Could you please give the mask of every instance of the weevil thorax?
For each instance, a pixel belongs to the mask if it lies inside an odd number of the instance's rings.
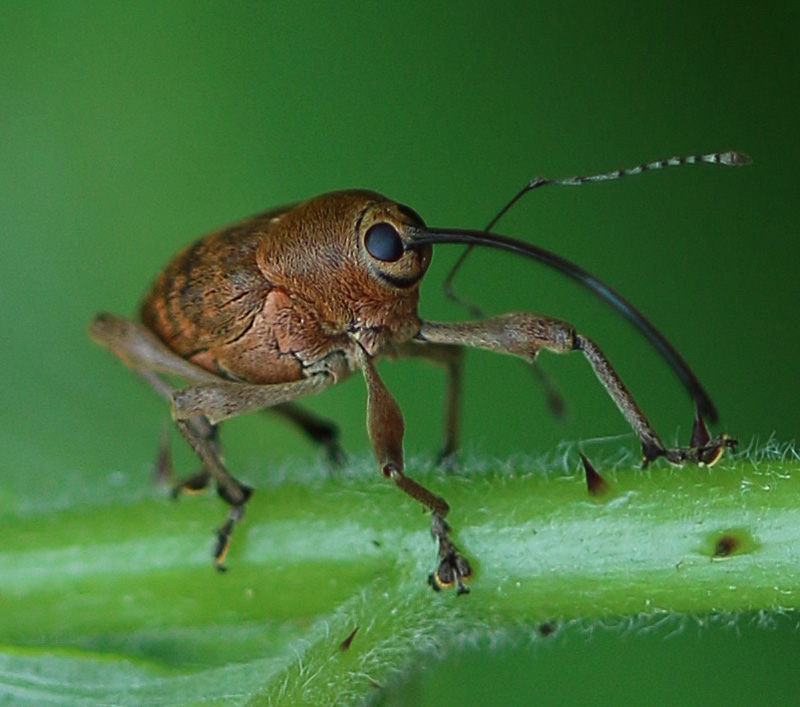
[[[405,249],[404,237],[406,226],[425,226],[419,216],[410,209],[374,192],[352,190],[323,194],[276,215],[270,224],[269,235],[261,241],[257,253],[257,264],[269,284],[285,292],[332,335],[347,334],[358,340],[369,353],[375,353],[387,342],[408,340],[418,331],[420,323],[416,312],[419,294],[418,285],[430,262],[431,246]]]

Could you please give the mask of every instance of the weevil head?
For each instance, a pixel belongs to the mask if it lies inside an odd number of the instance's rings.
[[[285,210],[273,217],[267,237],[262,240],[258,254],[259,267],[269,282],[292,294],[294,301],[302,300],[307,311],[312,311],[330,332],[365,330],[380,332],[382,337],[396,340],[407,339],[417,331],[419,323],[416,313],[419,283],[430,263],[432,246],[427,244],[414,248],[409,235],[413,229],[425,229],[425,224],[413,210],[374,192],[358,190],[349,190],[324,194]]]

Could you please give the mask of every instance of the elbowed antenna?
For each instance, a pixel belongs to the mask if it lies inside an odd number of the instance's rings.
[[[680,379],[705,417],[714,424],[718,419],[718,413],[710,398],[688,365],[661,333],[631,303],[610,287],[579,266],[552,252],[531,244],[487,231],[451,229],[423,228],[407,225],[406,234],[410,240],[405,247],[412,248],[428,244],[447,243],[462,244],[470,246],[480,245],[508,251],[516,254],[525,256],[548,265],[580,283],[620,313],[639,330],[660,353]]]

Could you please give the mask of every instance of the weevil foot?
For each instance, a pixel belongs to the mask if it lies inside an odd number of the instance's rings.
[[[228,551],[234,526],[242,517],[244,513],[244,505],[238,505],[230,508],[225,521],[216,531],[217,539],[213,555],[216,569],[220,572],[225,572],[227,569],[223,563]]]
[[[332,469],[338,469],[343,467],[346,463],[348,458],[346,452],[339,442],[339,429],[336,425],[326,422],[321,422],[309,430],[312,438],[319,442],[323,448],[328,462]]]
[[[324,446],[327,460],[331,467],[335,469],[339,469],[343,467],[347,461],[347,455],[342,446],[335,439],[324,443]]]
[[[335,425],[326,421],[313,421],[306,424],[305,429],[312,439],[322,447],[327,461],[332,469],[338,469],[343,467],[347,461],[348,457],[344,449],[339,442],[339,428]]]
[[[646,468],[649,463],[662,456],[671,464],[680,466],[687,462],[710,467],[714,465],[723,455],[726,449],[734,450],[739,441],[723,433],[710,438],[704,445],[670,448],[661,448],[654,451],[643,448],[643,467]]]
[[[468,561],[462,556],[455,551],[451,551],[441,560],[435,572],[430,573],[428,577],[428,582],[434,591],[439,591],[450,588],[455,583],[457,587],[457,595],[469,593],[469,589],[465,586],[464,582],[468,581],[471,577],[472,571]]]
[[[451,444],[444,444],[435,457],[435,466],[446,472],[452,472],[458,465],[459,459],[459,455],[457,447]]]
[[[726,449],[734,450],[739,441],[724,433],[711,437],[703,420],[697,404],[695,404],[694,421],[689,446],[667,449],[659,442],[654,442],[649,440],[642,443],[643,461],[643,467],[660,456],[662,456],[673,465],[681,465],[686,462],[711,467],[722,457]]]
[[[726,449],[734,450],[738,441],[725,433],[712,437],[706,444],[694,447],[692,446],[665,450],[664,455],[668,462],[678,465],[688,462],[711,467],[722,457]]]
[[[452,587],[454,583],[457,588],[457,596],[470,592],[464,583],[472,577],[472,570],[468,561],[449,538],[450,527],[439,514],[433,513],[431,534],[439,543],[438,553],[439,561],[437,569],[428,575],[428,583],[436,592]]]
[[[193,474],[182,479],[178,482],[172,485],[170,489],[170,496],[176,500],[183,494],[193,495],[200,493],[206,489],[210,482],[210,475],[207,470],[202,469],[194,474]]]
[[[231,477],[230,480],[231,484],[230,488],[217,483],[217,493],[221,499],[231,505],[226,520],[217,530],[217,543],[214,549],[214,564],[219,572],[225,572],[227,568],[223,563],[230,547],[233,527],[244,515],[244,505],[253,493],[253,488]],[[234,492],[239,501],[232,500]]]
[[[182,493],[193,495],[206,489],[210,481],[210,473],[204,469],[181,479],[177,479],[174,470],[169,443],[167,428],[163,430],[155,466],[155,480],[157,484],[165,486],[169,489],[170,497],[177,500]]]
[[[231,478],[233,484],[232,489],[240,500],[234,501],[230,490],[219,483],[217,489],[218,495],[231,506],[224,522],[216,531],[217,537],[214,553],[215,566],[218,571],[223,572],[227,569],[223,563],[228,551],[234,526],[243,516],[245,504],[253,493],[253,488]]]

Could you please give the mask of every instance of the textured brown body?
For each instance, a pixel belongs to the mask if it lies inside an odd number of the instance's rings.
[[[344,460],[335,425],[296,405],[297,398],[321,392],[360,368],[367,388],[367,429],[380,472],[431,513],[431,533],[438,544],[438,564],[428,581],[436,590],[454,585],[463,594],[472,568],[449,537],[448,502],[404,474],[402,443],[404,426],[401,410],[379,375],[373,360],[382,354],[419,358],[442,366],[446,374],[444,432],[439,458],[446,461],[457,450],[462,352],[471,347],[512,355],[532,364],[542,348],[559,354],[580,350],[641,442],[644,465],[662,456],[674,464],[690,461],[710,464],[736,443],[725,434],[710,438],[702,424],[701,408],[717,415],[705,391],[674,349],[630,303],[578,266],[535,246],[486,231],[429,229],[412,210],[371,191],[349,191],[327,193],[296,205],[274,209],[204,237],[180,252],[164,269],[145,296],[138,322],[100,311],[88,326],[91,338],[108,349],[168,402],[175,426],[203,463],[199,471],[175,483],[174,492],[201,490],[213,482],[229,509],[225,522],[218,529],[214,560],[221,570],[235,523],[240,521],[252,490],[228,472],[221,455],[217,424],[234,416],[269,409],[296,425],[325,449],[335,464]],[[467,322],[421,321],[417,314],[419,282],[428,268],[434,242],[496,247],[543,262],[573,277],[625,315],[656,346],[687,386],[696,404],[695,432],[688,448],[666,448],[599,347],[564,321],[532,313],[518,312]],[[662,161],[615,173],[560,181],[532,180],[499,215],[528,190],[549,183],[574,185],[692,161],[742,164],[737,152]],[[174,379],[185,381],[185,387],[174,387]]]
[[[393,214],[408,221],[408,215],[397,212],[398,205],[373,192],[351,191],[324,195],[295,206],[275,209],[204,237],[180,252],[166,267],[146,295],[141,312],[142,322],[175,353],[203,368],[228,379],[252,383],[280,383],[299,380],[315,370],[332,352],[343,352],[351,368],[355,368],[354,338],[371,354],[379,353],[386,343],[408,341],[421,325],[417,317],[418,279],[401,287],[376,277],[365,264],[358,245],[358,232],[368,225],[361,223],[367,210],[383,212],[383,219]],[[430,249],[419,254],[423,274],[430,256]],[[343,241],[341,233],[354,234]]]

